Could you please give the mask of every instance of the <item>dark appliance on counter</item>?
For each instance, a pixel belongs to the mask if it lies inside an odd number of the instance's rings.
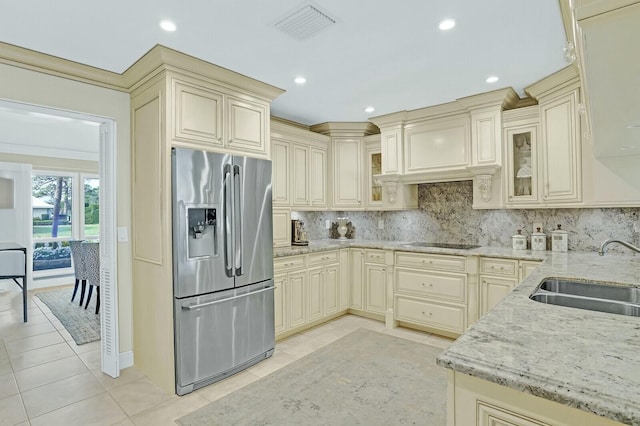
[[[172,148],[173,256],[174,316],[176,393],[182,395],[227,377],[273,355],[275,338],[271,185],[271,161],[181,148]]]

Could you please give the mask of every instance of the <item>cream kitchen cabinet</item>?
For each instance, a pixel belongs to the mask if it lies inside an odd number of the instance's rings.
[[[524,279],[538,266],[540,262],[534,261],[527,261],[514,259],[490,258],[482,257],[480,260],[480,298],[479,315],[482,316],[490,310],[508,294],[520,282]]]
[[[286,307],[287,306],[285,293],[287,278],[287,274],[279,274],[274,276],[274,327],[276,335],[287,330]]]
[[[385,264],[385,254],[384,250],[372,249],[365,249],[365,255],[364,274],[365,278],[364,287],[364,311],[371,313],[385,315],[387,307],[387,268]]]
[[[365,156],[366,174],[365,187],[366,199],[365,208],[368,210],[374,210],[381,209],[383,204],[383,184],[379,177],[382,173],[382,156],[379,139],[379,135],[375,135],[367,140],[365,146]]]
[[[172,122],[171,128],[172,142],[194,144],[204,149],[228,152],[259,157],[270,157],[270,146],[268,142],[269,128],[269,102],[234,92],[208,81],[200,80],[185,76],[173,76],[171,80],[171,104]]]
[[[582,201],[582,145],[578,112],[578,107],[580,100],[580,81],[574,68],[568,67],[537,83],[527,88],[527,92],[539,101],[539,133],[537,153],[539,163],[537,167],[540,176],[538,190],[538,206],[548,207],[568,205],[579,205]]]
[[[620,423],[565,405],[474,377],[457,372],[449,372],[448,384],[449,388],[447,405],[449,424],[453,426],[558,426],[586,425],[593,426],[607,426],[622,425]]]
[[[363,138],[351,137],[332,138],[333,176],[333,190],[332,207],[336,209],[343,209],[364,208],[363,197],[363,163],[362,159],[363,145]]]
[[[506,198],[506,205],[531,204],[541,203],[541,167],[539,167],[539,147],[538,143],[539,127],[539,107],[535,105],[503,112],[504,139],[506,158],[505,180]]]
[[[291,205],[290,196],[291,177],[290,168],[291,148],[289,142],[272,137],[271,144],[272,166],[272,202],[274,207],[286,207]]]
[[[326,173],[327,167],[327,149],[297,144],[292,144],[292,161],[291,165],[292,173],[292,200],[291,205],[295,208],[305,208],[310,207],[315,209],[327,207],[327,177]]]
[[[351,283],[350,276],[351,272],[350,253],[350,248],[340,249],[340,266],[339,307],[339,311],[347,311],[351,305]]]
[[[350,275],[351,289],[350,308],[357,311],[362,311],[364,308],[364,284],[365,280],[364,269],[364,249],[360,248],[351,248],[349,251]]]
[[[273,247],[285,247],[291,245],[291,215],[289,209],[273,208],[272,214],[273,220],[272,224],[273,228]]]
[[[309,254],[309,321],[314,321],[321,318],[338,312],[340,304],[340,255],[338,250]]]
[[[351,248],[350,253],[351,285],[351,310],[361,315],[380,320],[384,320],[384,316],[387,308],[387,267],[385,263],[385,251],[377,249],[369,249]]]
[[[273,200],[274,206],[290,207],[295,210],[316,210],[328,208],[328,151],[329,137],[300,128],[282,120],[272,118],[271,124],[272,129],[271,138],[273,146],[272,150],[273,172]]]
[[[403,252],[396,252],[395,256],[394,295],[394,316],[396,320],[411,325],[422,327],[448,335],[459,335],[467,328],[467,310],[468,292],[465,256],[426,254]]]
[[[274,281],[276,285],[280,285],[282,289],[279,296],[276,288],[274,303],[275,305],[276,335],[281,335],[288,331],[305,325],[308,321],[308,297],[309,289],[307,267],[307,256],[299,255],[278,258],[274,259]],[[283,306],[279,305],[281,302]]]

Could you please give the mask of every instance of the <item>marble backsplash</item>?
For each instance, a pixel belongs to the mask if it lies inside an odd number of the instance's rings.
[[[568,232],[569,250],[595,251],[605,239],[613,237],[628,241],[636,245],[640,244],[640,235],[636,230],[640,230],[640,208],[538,209],[473,210],[472,205],[472,181],[462,181],[433,184],[421,184],[418,188],[419,207],[415,210],[392,212],[347,212],[333,211],[311,212],[292,212],[292,217],[303,220],[310,239],[330,238],[330,230],[325,229],[325,220],[335,222],[337,217],[348,216],[355,228],[355,237],[374,240],[426,241],[434,242],[465,243],[489,246],[511,247],[511,238],[518,229],[523,229],[523,235],[531,236],[533,222],[542,223],[544,231],[547,235],[559,224]],[[608,251],[631,253],[628,249],[616,244],[609,246]],[[378,229],[379,220],[383,221],[384,229]]]

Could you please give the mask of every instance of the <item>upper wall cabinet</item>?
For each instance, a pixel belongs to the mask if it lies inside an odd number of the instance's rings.
[[[577,55],[585,96],[585,105],[588,112],[592,143],[596,157],[617,157],[633,155],[640,155],[640,139],[637,134],[640,123],[640,85],[637,80],[640,73],[640,62],[637,45],[640,35],[640,0],[573,0],[574,9],[567,5],[563,11],[569,28],[576,38]],[[563,0],[561,4],[570,2]]]
[[[195,145],[203,149],[229,152],[257,157],[270,157],[270,146],[268,142],[269,126],[269,102],[221,87],[210,82],[196,79],[183,75],[171,77],[172,94],[171,101],[173,123],[170,127],[173,143]]]
[[[580,127],[578,110],[580,82],[576,71],[573,67],[568,67],[527,88],[526,91],[539,102],[540,129],[539,147],[537,151],[539,162],[538,169],[541,173],[539,201],[545,206],[552,206],[570,204],[580,204],[582,200],[582,145],[580,135]]]
[[[295,210],[319,210],[328,208],[328,177],[327,179],[329,137],[312,132],[292,123],[272,117],[271,122],[271,135],[273,170],[272,189],[274,206],[290,207]]]
[[[502,167],[502,129],[501,114],[503,110],[516,104],[519,99],[516,93],[510,87],[465,98],[446,104],[410,111],[403,111],[370,119],[381,129],[382,173],[382,181],[413,183],[425,183],[473,179],[479,194],[487,202],[497,194],[500,201],[500,192],[492,188],[492,182],[498,172]]]

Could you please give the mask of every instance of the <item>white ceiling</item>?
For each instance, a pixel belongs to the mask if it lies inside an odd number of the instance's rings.
[[[557,0],[313,0],[315,5],[339,21],[306,41],[294,40],[273,26],[276,21],[299,6],[309,3],[302,0],[194,0],[182,2],[163,0],[114,0],[98,3],[75,0],[40,1],[22,0],[3,2],[0,18],[0,41],[120,73],[158,43],[285,89],[285,93],[273,102],[272,114],[306,124],[330,121],[365,121],[368,117],[448,102],[458,98],[511,85],[522,96],[524,87],[568,65],[563,60],[564,31]],[[168,17],[177,24],[177,32],[165,33],[157,23]],[[454,18],[458,24],[448,32],[438,30],[438,22],[445,18]],[[299,74],[308,78],[305,86],[296,86],[292,80]],[[484,81],[490,75],[500,76],[500,82],[491,85]],[[370,104],[376,108],[375,113],[365,113],[364,108]]]

